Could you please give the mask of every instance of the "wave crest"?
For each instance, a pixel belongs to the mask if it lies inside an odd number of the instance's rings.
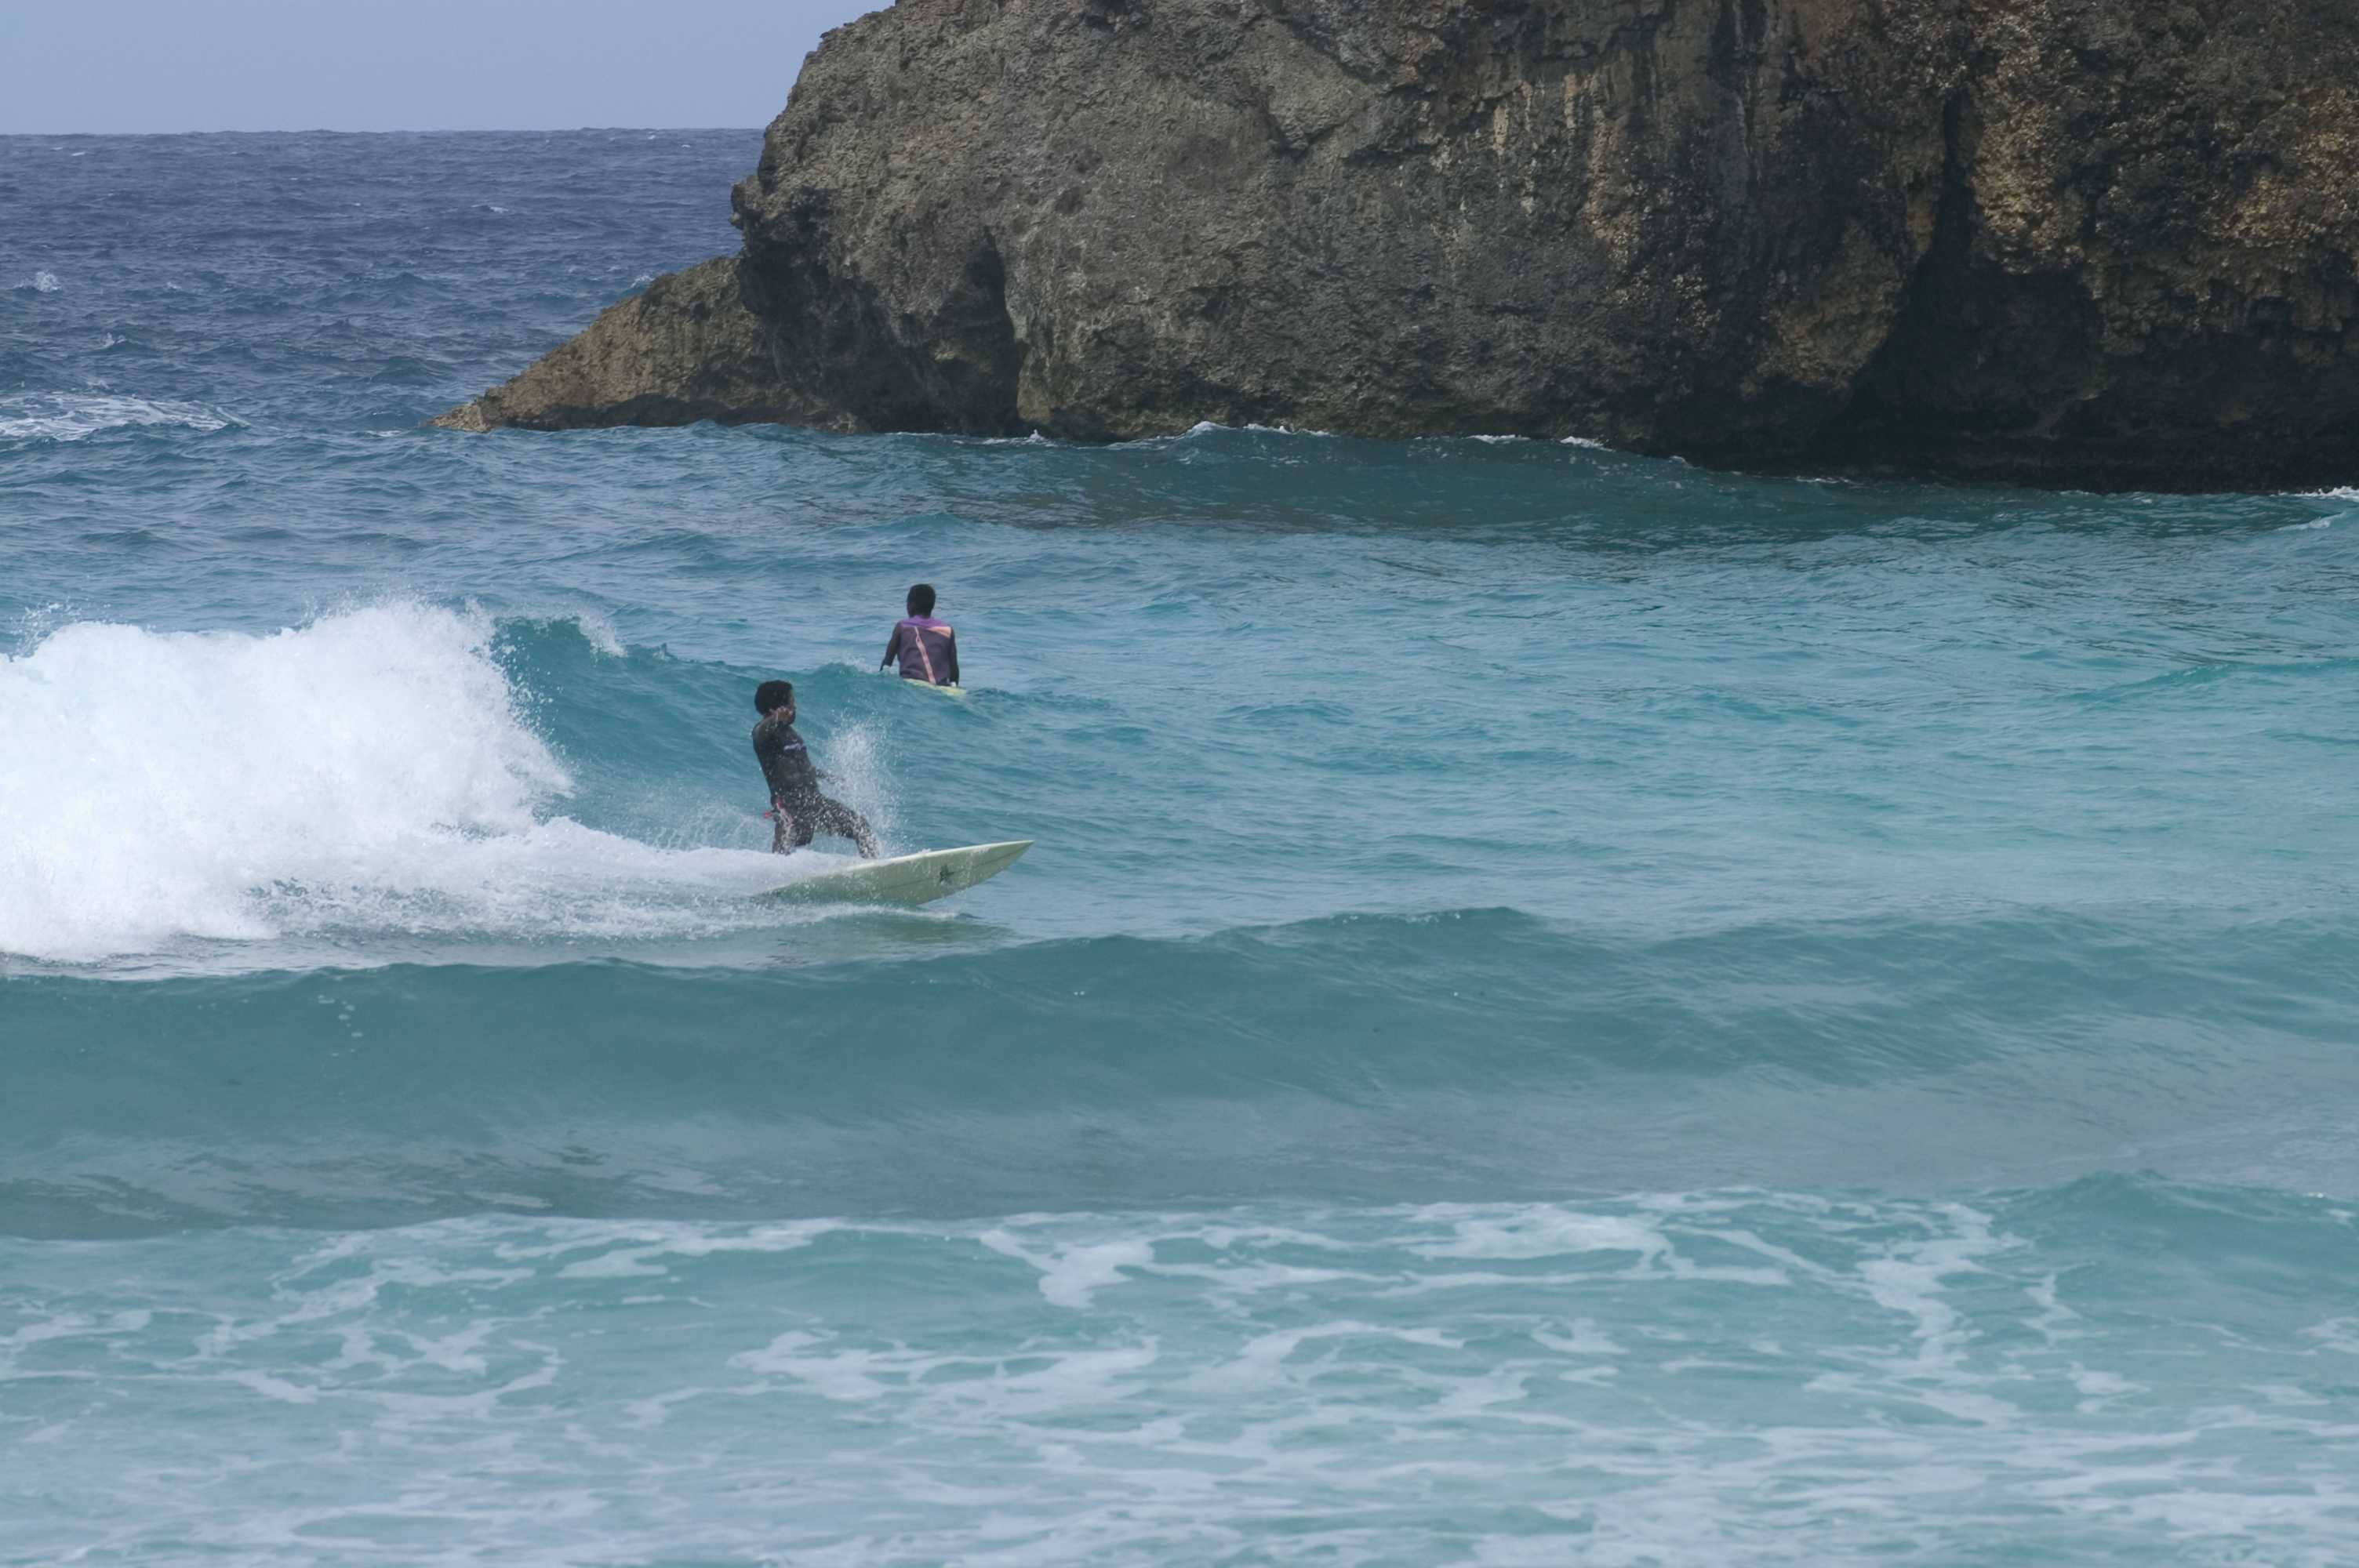
[[[108,395],[34,394],[0,399],[0,439],[75,441],[106,431],[140,427],[179,427],[210,434],[239,424],[230,416],[198,405]]]
[[[571,788],[565,770],[518,718],[505,676],[488,654],[488,619],[417,606],[359,610],[273,634],[155,633],[133,625],[82,622],[52,632],[26,654],[0,662],[0,950],[49,958],[85,958],[144,950],[176,937],[251,938],[273,934],[272,911],[307,886],[390,893],[432,885],[453,850],[550,830],[535,821],[534,806]]]

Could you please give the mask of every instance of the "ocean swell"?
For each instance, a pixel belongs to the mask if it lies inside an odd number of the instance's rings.
[[[1560,1193],[1685,1181],[1928,1188],[2042,1181],[2124,1164],[2319,1191],[2359,1186],[2332,1115],[2354,995],[2347,925],[2234,928],[2057,917],[1890,928],[1875,922],[1658,941],[1597,935],[1509,911],[1339,919],[1189,939],[1114,937],[1015,944],[989,924],[853,912],[775,934],[736,970],[611,963],[417,967],[147,983],[37,975],[8,983],[19,1093],[0,1106],[0,1230],[71,1235],[234,1223],[375,1224],[511,1204],[571,1215],[1007,1212],[1092,1198],[1123,1206],[1246,1200],[1270,1190],[1355,1198]],[[102,1029],[114,1044],[101,1056],[66,1047]]]

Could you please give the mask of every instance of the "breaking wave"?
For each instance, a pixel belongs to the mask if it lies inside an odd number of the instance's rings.
[[[88,961],[157,951],[192,940],[249,942],[302,933],[465,931],[527,937],[698,934],[760,920],[745,895],[780,881],[776,858],[752,849],[662,847],[587,827],[557,810],[575,787],[570,772],[528,720],[526,700],[495,654],[498,623],[478,611],[397,603],[350,610],[276,633],[160,633],[128,625],[79,622],[50,632],[22,655],[0,661],[0,952],[47,960]],[[604,657],[620,651],[611,628],[593,616],[581,622],[582,640]],[[875,765],[855,733],[836,761],[848,770]]]

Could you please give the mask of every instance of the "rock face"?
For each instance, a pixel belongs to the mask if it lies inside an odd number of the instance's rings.
[[[905,0],[831,35],[810,59],[734,204],[744,253],[664,279],[506,384],[443,417],[466,428],[744,420],[1104,439],[1180,431],[1204,418],[1375,435],[1527,433],[1758,466],[1891,464],[1980,475],[2179,488],[2350,481],[2359,470],[2359,9],[2345,0],[2255,0],[2208,8],[2165,0]]]
[[[723,257],[656,279],[644,293],[608,308],[583,332],[535,362],[525,373],[436,419],[435,425],[480,432],[504,427],[556,429],[634,424],[673,425],[700,421],[795,423],[850,428],[858,427],[823,404],[796,391],[776,373],[762,324],[743,301],[738,257]]]

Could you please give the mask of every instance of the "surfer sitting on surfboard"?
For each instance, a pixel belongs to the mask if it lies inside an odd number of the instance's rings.
[[[755,706],[761,718],[752,732],[752,743],[770,792],[774,833],[773,852],[783,854],[808,844],[821,831],[853,839],[863,858],[875,859],[880,851],[871,826],[855,811],[821,794],[818,781],[825,775],[812,764],[805,743],[793,726],[797,712],[793,688],[789,682],[777,680],[761,683],[755,696]]]
[[[901,678],[940,687],[958,687],[960,678],[958,654],[953,628],[932,616],[937,593],[930,585],[920,583],[910,588],[906,599],[907,617],[896,624],[879,668],[897,663]]]

